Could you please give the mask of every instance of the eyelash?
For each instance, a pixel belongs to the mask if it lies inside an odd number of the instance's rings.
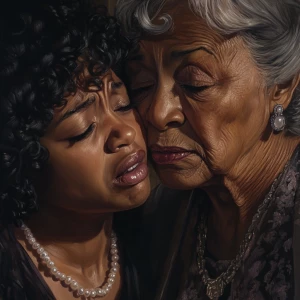
[[[115,111],[121,112],[125,112],[129,111],[134,108],[134,103],[130,102],[129,104],[125,106],[121,106],[115,109]]]
[[[197,86],[182,84],[180,84],[181,87],[187,91],[191,93],[199,93],[205,90],[211,86]],[[148,91],[152,86],[145,86],[147,87],[143,87],[133,90],[132,91],[133,96],[134,94],[139,95],[143,93]]]
[[[82,140],[86,138],[93,132],[95,125],[95,123],[92,123],[84,132],[76,136],[75,136],[68,138],[68,141],[73,144]],[[125,112],[130,110],[133,109],[133,103],[129,103],[128,105],[117,108],[116,111],[118,111]]]
[[[95,123],[92,123],[84,132],[76,136],[69,138],[68,139],[69,142],[74,144],[75,143],[80,141],[88,137],[93,131],[95,127]]]
[[[134,100],[134,98],[139,96],[144,93],[148,92],[153,86],[154,85],[148,85],[150,86],[141,87],[136,89],[132,89],[130,93],[131,98],[133,98]]]
[[[182,84],[179,85],[188,92],[195,93],[199,93],[207,89],[208,88],[210,87],[208,86],[197,86]]]

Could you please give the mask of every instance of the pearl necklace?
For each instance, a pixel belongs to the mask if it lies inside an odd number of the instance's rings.
[[[68,276],[58,270],[54,263],[50,258],[48,254],[35,239],[30,229],[23,223],[21,226],[21,228],[24,232],[27,242],[31,245],[32,249],[36,251],[42,262],[49,270],[51,274],[55,279],[60,281],[63,287],[69,288],[69,291],[75,295],[76,293],[78,297],[83,296],[87,298],[103,297],[109,293],[115,280],[119,265],[118,262],[119,259],[117,247],[117,239],[116,234],[112,231],[111,238],[111,251],[110,249],[111,257],[111,265],[106,283],[101,286],[97,288],[87,289],[80,286],[77,281],[70,276]]]

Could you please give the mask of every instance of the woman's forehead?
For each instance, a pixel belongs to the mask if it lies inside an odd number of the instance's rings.
[[[163,41],[163,44],[176,44],[184,46],[196,42],[196,43],[202,40],[205,41],[213,46],[223,42],[227,39],[214,30],[209,27],[203,19],[193,13],[187,5],[183,5],[180,3],[172,6],[166,5],[158,16],[154,19],[153,24],[161,24],[160,17],[164,14],[169,14],[172,19],[172,27],[166,32],[162,34],[157,35],[153,35],[145,33],[142,37],[142,40],[147,40],[154,42],[158,42]]]
[[[250,53],[246,46],[244,41],[241,37],[237,35],[230,37],[222,37],[224,36],[210,34],[210,31],[192,28],[191,30],[187,29],[185,33],[177,34],[176,29],[171,33],[162,35],[159,39],[155,37],[151,38],[146,37],[141,40],[139,50],[134,56],[139,57],[139,55],[146,57],[150,57],[160,55],[162,57],[166,56],[172,58],[184,57],[185,56],[180,54],[190,54],[200,49],[205,51],[209,54],[212,54],[212,57],[219,58],[223,60],[224,58],[231,59],[233,55],[235,55],[237,51],[244,53],[248,53],[246,56]]]

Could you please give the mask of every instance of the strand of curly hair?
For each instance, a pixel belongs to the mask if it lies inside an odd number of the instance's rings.
[[[24,219],[38,208],[37,196],[33,184],[33,180],[38,172],[46,163],[49,155],[47,150],[40,144],[40,140],[53,117],[53,107],[65,105],[65,96],[75,92],[80,81],[82,89],[87,89],[92,86],[100,89],[102,82],[98,78],[111,68],[118,73],[121,69],[122,63],[128,52],[129,44],[127,40],[121,36],[119,26],[113,17],[106,16],[103,9],[96,9],[91,13],[91,5],[87,5],[86,1],[63,0],[59,1],[10,1],[10,6],[1,12],[0,37],[0,224],[17,223],[19,219]],[[83,83],[78,79],[83,68],[87,68],[92,77],[87,81]],[[78,62],[79,57],[84,59]]]

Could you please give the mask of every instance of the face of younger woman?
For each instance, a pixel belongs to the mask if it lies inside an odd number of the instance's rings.
[[[85,92],[78,90],[75,95],[68,96],[66,105],[60,109],[55,109],[54,118],[41,142],[49,150],[50,158],[42,179],[43,183],[42,198],[54,205],[70,210],[91,213],[120,211],[135,207],[143,203],[146,199],[150,190],[146,157],[146,148],[143,136],[136,112],[131,107],[125,86],[112,70],[102,78],[103,86],[101,90]]]

